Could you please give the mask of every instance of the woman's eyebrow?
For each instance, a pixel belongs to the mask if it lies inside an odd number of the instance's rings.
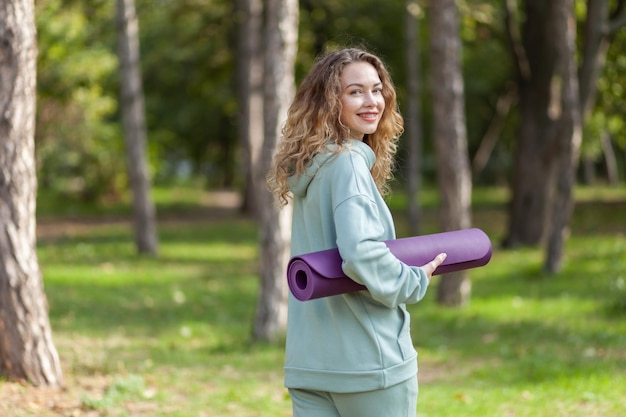
[[[357,87],[361,87],[361,88],[365,86],[364,84],[358,83],[352,83],[350,84],[349,84],[344,88],[348,88],[356,86]],[[374,86],[382,86],[382,82],[377,82],[372,85]]]

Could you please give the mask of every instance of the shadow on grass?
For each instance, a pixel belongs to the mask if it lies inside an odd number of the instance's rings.
[[[427,314],[421,313],[415,315],[417,322],[414,326],[415,339],[419,348],[443,356],[445,361],[450,361],[448,377],[456,379],[455,369],[465,369],[473,363],[479,364],[472,377],[480,380],[489,379],[494,383],[509,385],[535,383],[577,375],[603,372],[617,377],[626,371],[626,364],[623,360],[626,354],[626,336],[609,329],[577,329],[565,328],[557,322],[552,323],[539,320],[519,320],[511,319],[499,322],[476,315],[463,317],[443,314],[436,311]]]

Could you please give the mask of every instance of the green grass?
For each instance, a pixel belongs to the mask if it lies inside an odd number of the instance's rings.
[[[473,295],[470,307],[460,310],[443,310],[430,301],[413,307],[415,340],[420,350],[421,368],[428,378],[433,369],[438,372],[432,381],[422,384],[420,403],[421,416],[489,415],[520,416],[619,416],[626,412],[626,387],[622,382],[626,374],[626,312],[623,303],[626,298],[626,237],[616,236],[599,238],[573,238],[568,249],[568,255],[581,261],[570,261],[566,269],[556,276],[544,276],[539,273],[540,256],[535,251],[495,252],[493,261],[487,267],[473,271]]]
[[[283,347],[250,342],[258,287],[256,233],[254,222],[234,214],[216,219],[198,217],[194,221],[161,223],[159,257],[142,257],[135,255],[130,228],[121,222],[65,231],[40,239],[38,251],[48,297],[54,337],[70,390],[81,406],[70,415],[214,417],[291,416],[290,402],[282,383]],[[494,245],[494,256],[487,266],[472,271],[472,301],[463,309],[442,308],[435,303],[437,280],[424,301],[411,307],[414,340],[419,352],[420,384],[419,417],[478,416],[524,417],[589,416],[615,417],[626,415],[626,210],[626,191],[581,189],[577,195],[582,203],[575,217],[563,271],[553,277],[542,274],[542,251],[536,248],[505,251]],[[505,229],[504,192],[489,189],[475,191],[475,226],[485,229],[496,243]],[[436,205],[431,195],[424,210],[429,232],[436,231]],[[16,416],[59,416],[51,409],[31,413],[26,405],[15,407]],[[402,236],[401,195],[391,200]],[[200,204],[203,199],[185,191],[184,209]],[[164,208],[174,192],[159,191],[159,202]],[[91,378],[105,380],[100,391],[89,388]]]

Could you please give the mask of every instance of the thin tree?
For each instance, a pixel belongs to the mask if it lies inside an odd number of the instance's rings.
[[[36,251],[36,220],[35,213],[37,186],[34,147],[36,88],[36,62],[37,50],[33,0],[0,1],[0,344],[0,377],[12,380],[23,380],[38,386],[62,386],[63,377],[59,359],[52,337],[48,314],[48,307]]]
[[[265,185],[265,180],[287,114],[287,110],[295,92],[294,68],[297,49],[299,12],[297,0],[267,0],[266,5],[264,92],[264,139],[261,159],[256,173],[254,186],[258,193],[256,196],[260,218],[259,244],[260,248],[260,278],[261,286],[253,332],[254,339],[277,340],[286,328],[287,306],[287,297],[286,268],[290,252],[291,210],[287,208],[280,210]]]
[[[609,0],[587,0],[587,13],[582,32],[583,39],[582,60],[578,73],[578,80],[580,96],[581,116],[583,126],[589,119],[596,102],[597,84],[606,62],[606,57],[612,38],[618,30],[622,29],[626,24],[626,0],[613,1],[614,7],[611,12],[609,5]],[[601,147],[605,158],[608,178],[610,184],[615,184],[617,180],[617,166],[615,154],[609,137],[606,132],[601,132],[600,137]],[[588,158],[583,158],[585,180],[590,184],[593,180],[593,162]]]
[[[261,0],[238,0],[237,4],[239,20],[238,57],[237,67],[238,75],[239,129],[239,134],[242,151],[242,169],[244,173],[245,183],[242,211],[249,214],[256,214],[257,208],[255,201],[255,189],[253,181],[253,173],[257,171],[257,166],[260,161],[264,135],[263,124],[263,56],[261,47],[262,35],[263,5]]]
[[[583,121],[587,120],[596,102],[597,84],[606,62],[606,56],[612,36],[619,30],[626,26],[626,0],[617,0],[612,12],[609,7],[609,0],[587,0],[587,13],[584,24],[583,35],[582,61],[578,72],[581,113]]]
[[[572,210],[574,206],[573,193],[576,169],[581,141],[581,116],[579,100],[579,90],[576,64],[575,60],[576,52],[576,26],[573,0],[554,0],[551,4],[553,11],[553,33],[556,43],[556,75],[560,81],[559,87],[561,91],[558,118],[559,122],[556,137],[558,175],[556,186],[556,193],[552,213],[551,226],[546,253],[545,268],[549,273],[559,272],[562,262],[564,241]]]
[[[146,137],[144,99],[140,69],[140,56],[138,32],[138,21],[135,9],[134,0],[117,0],[118,53],[120,64],[121,88],[121,102],[123,123],[127,152],[127,164],[133,200],[133,220],[136,246],[139,253],[148,254],[156,254],[158,250],[158,240],[156,228],[156,210],[150,194],[151,190],[151,185],[146,154]]]
[[[430,53],[434,118],[434,136],[437,159],[439,191],[442,199],[441,206],[441,225],[444,230],[464,229],[471,226],[471,196],[472,188],[464,109],[464,86],[461,65],[461,45],[459,31],[458,11],[455,0],[431,0],[429,4],[430,8]],[[471,282],[467,270],[444,275],[439,284],[437,297],[439,304],[450,305],[463,305],[468,302],[471,294]]]
[[[419,200],[419,192],[421,188],[421,176],[422,130],[420,101],[421,97],[421,46],[419,34],[419,20],[423,15],[417,0],[407,0],[405,4],[405,36],[407,79],[407,111],[405,115],[406,129],[407,156],[406,180],[408,203],[409,234],[414,235],[419,234],[421,216]]]

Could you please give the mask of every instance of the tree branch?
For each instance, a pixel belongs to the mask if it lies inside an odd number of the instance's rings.
[[[521,36],[517,25],[513,15],[516,11],[517,7],[516,0],[503,0],[504,11],[505,15],[505,29],[511,48],[517,70],[520,77],[524,79],[529,79],[531,75],[530,67],[524,46],[521,40]]]

